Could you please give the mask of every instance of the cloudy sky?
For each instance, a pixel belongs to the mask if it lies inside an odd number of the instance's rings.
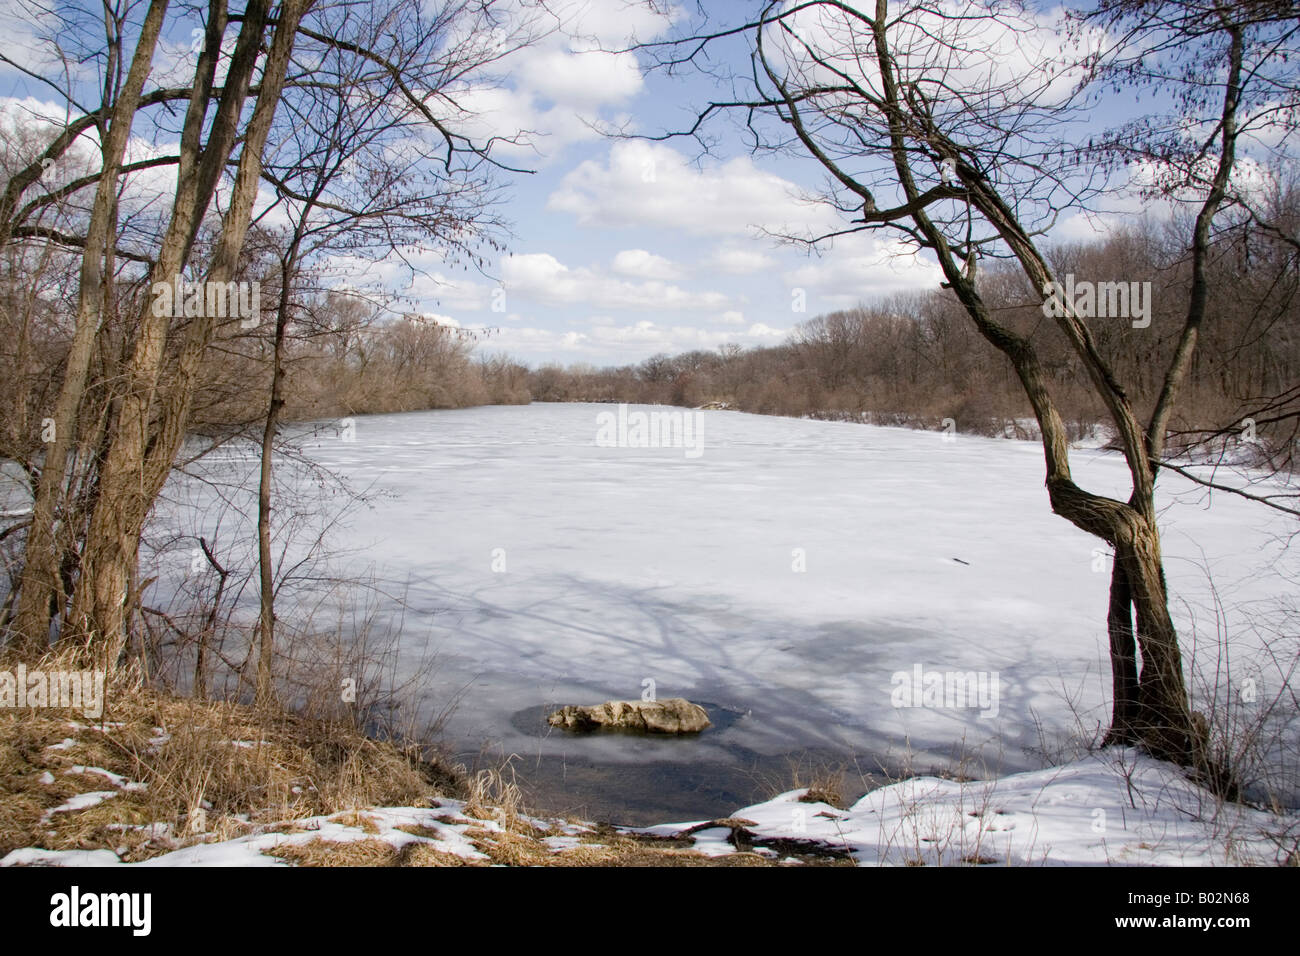
[[[532,362],[624,364],[661,352],[779,343],[801,320],[892,292],[936,288],[938,267],[907,252],[883,233],[848,236],[814,254],[771,238],[771,234],[833,229],[837,214],[806,199],[822,183],[822,173],[807,160],[750,155],[734,125],[718,124],[714,149],[706,156],[692,139],[654,140],[603,136],[596,126],[650,135],[683,126],[714,91],[706,77],[674,78],[645,72],[645,54],[613,52],[634,39],[664,38],[687,12],[659,2],[660,13],[642,0],[553,0],[560,27],[509,56],[503,82],[477,91],[469,102],[485,130],[535,130],[530,147],[504,153],[502,159],[530,168],[530,174],[502,174],[505,202],[500,211],[511,227],[506,252],[487,264],[485,274],[448,269],[430,256],[413,284],[397,263],[379,267],[377,277],[428,314],[463,327],[491,330],[482,348]],[[0,106],[58,116],[64,109],[11,67],[0,67]],[[190,30],[173,22],[155,64],[154,83],[189,65]],[[22,31],[35,31],[19,0],[0,0],[0,17],[8,21],[7,55],[20,59]],[[1093,235],[1093,225],[1070,219],[1056,229],[1061,238]],[[168,148],[169,144],[144,140],[132,144],[133,157]],[[165,189],[168,170],[155,172],[152,185]],[[720,10],[733,0],[720,0],[709,9]]]
[[[531,362],[624,364],[661,352],[779,343],[796,323],[878,294],[935,286],[938,269],[907,254],[885,237],[846,239],[816,256],[764,234],[834,228],[834,212],[805,200],[821,178],[808,164],[752,156],[728,124],[720,124],[709,156],[692,140],[611,139],[592,127],[616,127],[649,135],[689,125],[694,109],[713,92],[700,76],[680,79],[645,73],[646,55],[590,50],[593,36],[604,50],[623,48],[630,38],[657,39],[671,33],[670,17],[656,15],[646,4],[612,0],[577,0],[564,6],[563,29],[517,54],[512,89],[501,101],[504,124],[539,130],[530,177],[512,177],[509,215],[516,238],[493,272],[505,294],[494,301],[488,279],[442,294],[436,311],[466,326],[493,326],[490,346]]]

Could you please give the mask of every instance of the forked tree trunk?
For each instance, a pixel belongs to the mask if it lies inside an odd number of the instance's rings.
[[[125,642],[127,585],[145,520],[171,468],[184,436],[203,356],[215,328],[214,316],[201,316],[191,322],[171,381],[164,390],[158,387],[168,334],[169,317],[154,315],[146,303],[139,337],[128,375],[130,384],[103,472],[100,496],[88,531],[82,575],[74,599],[73,619],[81,637],[91,643],[103,642],[108,657],[115,660]],[[298,24],[311,0],[287,0],[281,5],[270,50],[265,59],[256,104],[246,129],[235,181],[207,281],[224,283],[232,278],[247,230],[261,174],[261,156],[283,85]],[[200,218],[206,209],[219,172],[234,147],[238,121],[268,19],[267,3],[249,3],[231,63],[209,143],[197,160],[196,183],[188,196],[180,191],[169,235],[176,231],[186,243],[173,251],[166,241],[154,276],[178,274]]]
[[[20,595],[14,625],[26,653],[41,653],[48,645],[51,616],[61,590],[59,571],[63,559],[62,538],[54,529],[65,495],[67,463],[77,430],[77,416],[85,389],[110,277],[104,273],[115,238],[113,228],[118,178],[130,132],[163,23],[169,0],[153,0],[143,23],[126,81],[116,100],[101,152],[101,170],[83,247],[74,333],[53,418],[54,434],[46,452],[34,500],[32,518],[26,541]]]
[[[1108,623],[1113,664],[1119,667],[1112,680],[1116,688],[1115,722],[1107,743],[1137,743],[1158,757],[1205,771],[1219,783],[1219,774],[1210,771],[1206,731],[1193,720],[1176,631],[1169,612],[1157,524],[1133,504],[1082,491],[1065,473],[1052,475],[1049,455],[1048,493],[1054,511],[1085,531],[1107,541],[1115,550],[1115,568],[1112,573]],[[1031,378],[1035,377],[1035,362],[1021,355],[1022,368]],[[1134,675],[1132,635],[1141,669]],[[1068,469],[1068,460],[1057,459],[1056,466]]]
[[[115,660],[123,643],[129,570],[137,551],[140,530],[152,502],[141,473],[155,408],[155,399],[170,317],[153,315],[151,296],[144,297],[134,347],[122,373],[125,385],[101,467],[99,489],[81,556],[81,570],[69,617],[66,638],[86,645],[89,656]],[[150,280],[168,282],[184,268],[201,220],[236,139],[237,125],[256,61],[267,12],[265,2],[249,3],[216,110],[209,126],[207,144],[200,141],[211,102],[216,61],[227,21],[224,0],[212,0],[204,49],[200,56],[181,137],[176,189],[171,215]],[[99,649],[101,639],[111,646]]]

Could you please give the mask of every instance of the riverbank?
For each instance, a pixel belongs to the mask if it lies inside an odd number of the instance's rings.
[[[749,848],[723,859],[697,849],[690,834],[648,834],[575,818],[537,817],[524,810],[519,791],[502,770],[470,772],[419,747],[371,739],[348,727],[245,706],[175,697],[133,684],[128,675],[111,675],[104,713],[93,719],[76,709],[30,708],[0,710],[0,865],[378,865],[706,865],[837,864],[847,853],[811,840],[780,852]]]
[[[717,818],[631,827],[572,817],[530,814],[507,771],[468,772],[417,749],[370,739],[348,728],[247,707],[168,697],[113,674],[105,712],[97,719],[51,708],[0,711],[0,866],[226,866],[230,865],[365,866],[556,865],[560,866],[845,865],[1295,865],[1300,862],[1300,815],[1220,802],[1173,767],[1125,749],[1085,754],[1061,766],[984,781],[915,777],[875,788],[851,803],[827,787],[800,787]]]

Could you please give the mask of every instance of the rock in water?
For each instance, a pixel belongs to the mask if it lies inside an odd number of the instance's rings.
[[[549,715],[548,724],[569,730],[588,731],[601,727],[651,733],[674,734],[698,733],[711,725],[705,709],[680,697],[653,701],[611,701],[591,706],[566,706]]]

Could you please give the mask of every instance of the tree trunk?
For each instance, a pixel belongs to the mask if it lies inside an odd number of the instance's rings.
[[[48,646],[50,622],[62,556],[54,526],[64,495],[68,457],[77,432],[77,415],[83,396],[105,299],[105,264],[115,243],[113,226],[119,173],[130,132],[163,23],[168,0],[153,0],[144,20],[127,78],[113,108],[112,118],[102,148],[101,170],[84,244],[79,280],[78,307],[71,347],[53,417],[54,435],[44,458],[25,547],[21,591],[14,626],[27,653],[40,653]]]
[[[1131,591],[1122,563],[1117,558],[1113,563],[1109,592],[1108,628],[1110,640],[1110,656],[1112,671],[1113,701],[1111,725],[1102,746],[1132,744],[1137,742],[1136,726],[1138,718],[1138,674]]]
[[[215,329],[214,316],[201,316],[191,321],[170,386],[160,396],[159,381],[170,318],[154,316],[146,303],[139,337],[128,376],[132,385],[125,396],[117,433],[105,464],[101,496],[92,519],[85,552],[88,563],[76,592],[73,619],[83,634],[109,642],[111,658],[124,642],[126,584],[145,521],[184,438],[202,356]],[[206,282],[224,282],[232,278],[251,216],[261,172],[261,155],[280,95],[299,20],[310,0],[287,0],[281,7],[271,46],[264,65],[256,104],[246,129],[231,197]],[[178,202],[170,229],[186,241],[181,250],[171,251],[166,241],[154,276],[179,274],[201,215],[208,206],[219,170],[233,149],[242,102],[248,88],[269,13],[266,2],[249,3],[225,83],[213,132],[192,173],[197,184],[187,197],[178,187]]]
[[[934,202],[961,198],[996,230],[1032,287],[1047,299],[1058,285],[1050,265],[1019,218],[1017,200],[1008,201],[985,170],[935,124],[929,103],[911,77],[912,66],[900,69],[890,48],[891,10],[887,0],[876,0],[873,16],[857,9],[852,13],[871,26],[880,97],[869,100],[887,125],[888,148],[905,202],[891,209],[877,209],[871,189],[841,167],[804,124],[801,109],[818,109],[816,103],[790,92],[770,64],[763,49],[764,25],[756,30],[757,61],[782,97],[778,115],[837,182],[864,203],[857,223],[895,225],[910,218],[915,230],[899,226],[935,255],[944,275],[943,287],[952,290],[981,335],[1010,361],[1039,423],[1046,466],[1046,484],[1053,511],[1116,549],[1116,570],[1108,626],[1115,658],[1132,658],[1124,636],[1134,629],[1142,667],[1136,679],[1137,702],[1133,735],[1154,755],[1197,768],[1207,768],[1207,735],[1202,722],[1193,721],[1176,634],[1168,610],[1154,502],[1156,444],[1140,425],[1129,398],[1074,304],[1055,301],[1051,314],[1081,366],[1094,395],[1106,406],[1133,485],[1128,503],[1085,491],[1071,479],[1069,438],[1032,339],[995,320],[980,294],[974,277],[985,237],[976,242],[968,225],[965,240],[954,245],[946,226],[937,224],[927,211]],[[912,164],[927,166],[936,154],[947,158],[955,183],[923,189]],[[1126,665],[1116,678],[1124,692],[1118,705],[1126,718],[1134,703],[1126,689],[1133,684],[1133,668]],[[1195,343],[1194,329],[1184,349],[1189,358]],[[1224,110],[1231,115],[1235,96],[1230,91]],[[1136,613],[1135,628],[1129,622],[1129,603]]]
[[[268,704],[274,699],[272,673],[275,633],[274,595],[274,569],[272,561],[270,534],[271,499],[273,471],[273,448],[280,412],[284,404],[284,343],[289,314],[292,264],[297,260],[298,241],[296,237],[281,270],[281,285],[275,330],[271,395],[262,438],[258,507],[258,534],[260,585],[260,644],[255,696],[259,703]]]
[[[1122,564],[1131,590],[1141,662],[1138,691],[1137,737],[1152,754],[1181,764],[1202,767],[1206,766],[1208,741],[1193,723],[1176,632],[1168,610],[1158,533],[1154,525],[1142,520],[1133,522],[1132,538],[1117,543],[1117,561]]]

